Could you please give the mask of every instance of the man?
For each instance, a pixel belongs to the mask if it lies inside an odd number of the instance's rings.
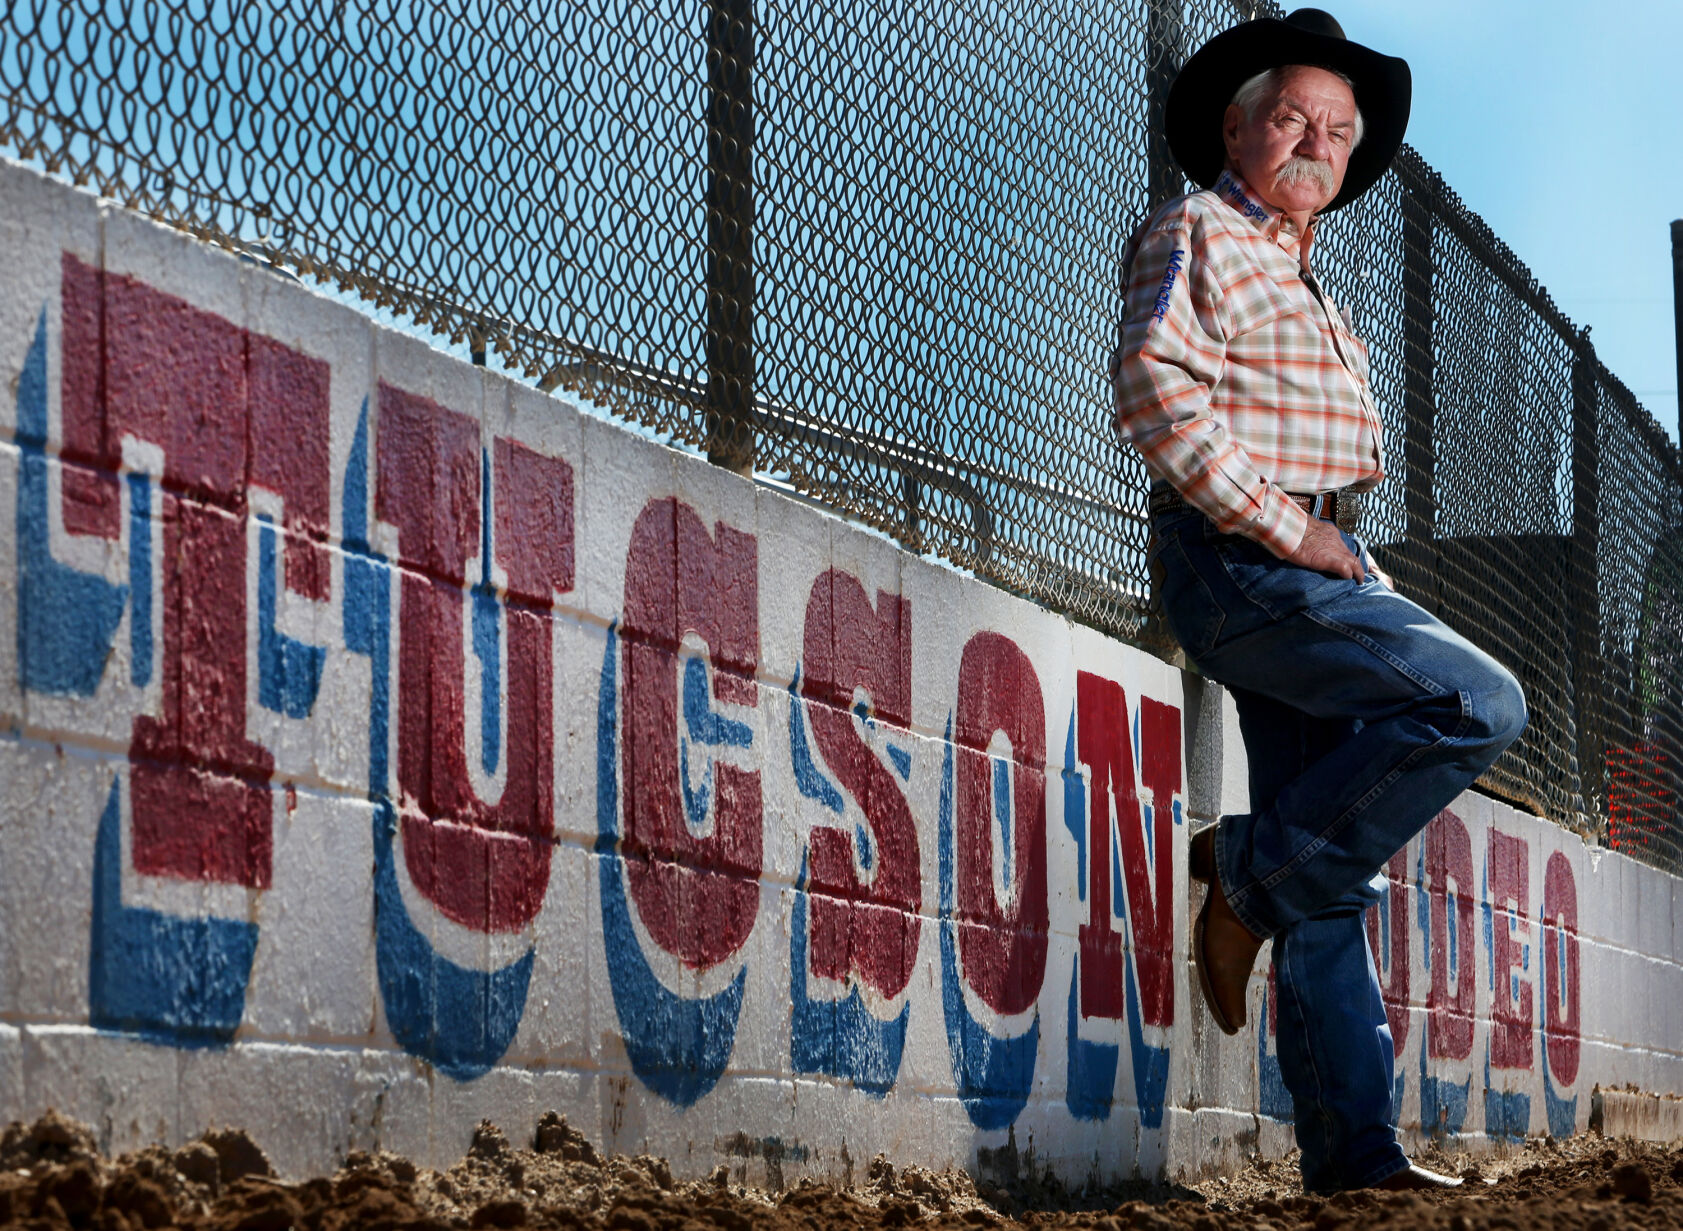
[[[1409,1165],[1391,1130],[1393,1046],[1363,923],[1386,861],[1488,767],[1525,725],[1518,682],[1498,663],[1391,589],[1347,526],[1353,496],[1382,480],[1382,423],[1368,384],[1366,350],[1318,285],[1308,263],[1318,218],[1371,188],[1392,161],[1406,128],[1411,88],[1407,63],[1348,41],[1329,14],[1304,8],[1283,19],[1257,19],[1216,36],[1187,62],[1170,91],[1164,121],[1179,164],[1205,190],[1167,203],[1133,237],[1126,252],[1126,307],[1112,366],[1118,431],[1141,452],[1151,476],[1152,548],[1166,620],[1194,663],[1233,693],[1250,762],[1251,812],[1225,817],[1191,841],[1191,875],[1210,886],[1191,942],[1201,988],[1214,1021],[1230,1035],[1245,1024],[1249,977],[1263,939],[1274,939],[1280,1071],[1291,1094],[1306,1189],[1449,1187],[1459,1182]]]

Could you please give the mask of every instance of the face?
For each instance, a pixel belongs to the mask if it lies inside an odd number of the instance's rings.
[[[1350,87],[1328,70],[1305,66],[1290,66],[1281,71],[1248,118],[1238,106],[1228,106],[1222,128],[1229,163],[1265,202],[1303,221],[1331,201],[1341,187],[1356,134],[1356,104]]]

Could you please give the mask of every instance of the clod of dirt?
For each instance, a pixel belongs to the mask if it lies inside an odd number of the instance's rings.
[[[916,1197],[920,1203],[942,1213],[951,1211],[961,1199],[977,1197],[975,1185],[966,1172],[938,1173],[911,1163],[901,1171],[899,1178],[900,1189]]]
[[[37,1190],[43,1201],[55,1201],[65,1217],[76,1226],[83,1225],[99,1206],[104,1186],[93,1163],[82,1158],[68,1165],[56,1168],[40,1182]]]
[[[334,1186],[343,1196],[370,1185],[395,1184],[402,1187],[410,1186],[417,1180],[418,1170],[408,1158],[385,1151],[352,1150],[347,1155],[340,1174]]]
[[[527,1225],[527,1208],[522,1201],[515,1199],[503,1199],[488,1202],[478,1208],[471,1217],[469,1224],[470,1228],[513,1228]]]
[[[0,1136],[0,1170],[14,1170],[30,1167],[38,1163],[60,1163],[78,1159],[95,1160],[100,1155],[92,1130],[50,1109],[28,1127],[16,1122],[9,1124]]]
[[[216,1154],[219,1161],[221,1183],[226,1186],[248,1176],[266,1177],[273,1176],[274,1172],[265,1154],[243,1129],[234,1128],[207,1131],[200,1140]]]
[[[583,1162],[595,1166],[601,1165],[601,1159],[593,1145],[583,1133],[571,1127],[563,1116],[550,1109],[540,1117],[535,1130],[533,1145],[534,1150],[543,1154],[559,1153],[565,1162]]]
[[[1653,1197],[1653,1182],[1648,1172],[1638,1163],[1628,1162],[1615,1167],[1612,1176],[1612,1191],[1626,1201],[1643,1204],[1651,1204]]]
[[[168,1193],[157,1181],[130,1170],[118,1174],[106,1191],[104,1198],[104,1208],[121,1214],[131,1227],[160,1227],[174,1221],[175,1206]]]
[[[878,1209],[881,1226],[887,1228],[901,1227],[921,1221],[923,1217],[923,1210],[917,1201],[909,1198],[896,1196],[883,1201]]]
[[[482,1120],[474,1132],[468,1152],[468,1157],[494,1163],[500,1163],[507,1159],[512,1150],[506,1136],[499,1127],[488,1119]]]
[[[321,1212],[319,1231],[395,1231],[399,1229],[440,1231],[451,1224],[441,1219],[429,1216],[415,1204],[398,1193],[383,1187],[366,1187],[357,1191],[350,1201],[337,1201]]]
[[[173,1153],[173,1164],[178,1175],[189,1182],[207,1188],[213,1196],[221,1189],[221,1161],[216,1151],[202,1139],[185,1145]]]
[[[255,1177],[246,1177],[234,1184],[220,1210],[223,1216],[217,1223],[229,1231],[287,1231],[302,1220],[303,1204],[286,1187],[266,1182]]]
[[[674,1187],[674,1182],[669,1165],[664,1158],[646,1155],[639,1155],[631,1160],[633,1165],[640,1169],[662,1192],[670,1192]]]

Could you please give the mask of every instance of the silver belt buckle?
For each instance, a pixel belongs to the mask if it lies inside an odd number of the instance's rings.
[[[1363,509],[1363,498],[1358,494],[1344,489],[1329,494],[1333,497],[1334,524],[1341,530],[1350,534],[1356,534],[1360,526]]]

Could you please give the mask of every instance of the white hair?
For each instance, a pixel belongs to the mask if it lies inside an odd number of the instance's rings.
[[[1229,102],[1241,109],[1248,121],[1254,118],[1255,111],[1267,92],[1277,82],[1286,65],[1263,71],[1247,79],[1237,89]],[[1365,133],[1365,121],[1358,106],[1355,115],[1355,125],[1351,147],[1352,151],[1359,145]],[[1353,83],[1347,75],[1328,69],[1332,73],[1354,91]]]

